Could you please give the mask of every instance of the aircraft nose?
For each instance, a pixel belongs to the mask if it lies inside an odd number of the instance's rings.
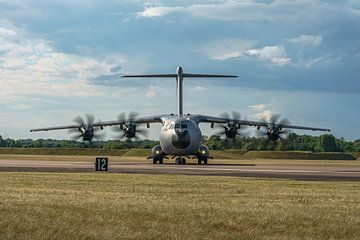
[[[172,141],[172,142],[175,147],[184,149],[185,148],[190,145],[190,136],[187,130],[179,129],[178,129],[174,132],[177,134],[173,136]]]

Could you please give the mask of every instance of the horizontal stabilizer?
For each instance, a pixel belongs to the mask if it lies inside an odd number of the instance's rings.
[[[142,75],[124,75],[121,77],[133,77],[150,78],[176,78],[177,76],[177,74],[146,74]]]
[[[233,75],[222,75],[206,74],[197,74],[185,73],[184,72],[183,77],[198,78],[235,78],[239,76]]]
[[[239,76],[233,75],[223,75],[205,74],[199,74],[183,73],[181,76],[185,78],[235,78]],[[121,77],[128,78],[174,78],[178,77],[178,74],[145,74],[143,75],[124,75]]]

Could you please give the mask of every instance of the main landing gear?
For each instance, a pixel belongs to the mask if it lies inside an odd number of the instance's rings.
[[[186,165],[186,158],[179,156],[177,158],[176,156],[175,163],[177,165]],[[193,159],[196,158],[198,159],[198,165],[200,165],[204,164],[204,165],[208,164],[208,158],[200,157],[201,158],[197,157],[193,157]]]
[[[175,159],[175,164],[178,165],[186,165],[187,163],[186,158],[183,156],[175,156],[171,158],[174,159]],[[187,158],[192,159],[198,158],[198,165],[207,165],[208,163],[208,158],[196,156],[191,157],[187,156]],[[148,159],[152,159],[153,160],[153,164],[161,164],[165,163],[163,162],[164,158],[168,159],[168,157],[164,156],[159,156],[154,158],[150,156],[149,155]],[[209,156],[209,158],[213,158],[211,157]]]
[[[158,164],[163,164],[163,158],[153,158],[153,164],[155,164],[160,163]]]
[[[203,163],[205,165],[207,165],[208,161],[208,159],[206,158],[198,158],[198,165],[201,165]]]

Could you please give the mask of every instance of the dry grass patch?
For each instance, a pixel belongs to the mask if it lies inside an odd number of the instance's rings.
[[[38,173],[0,173],[0,239],[265,239],[357,239],[360,234],[360,184],[356,182],[310,182],[222,177],[182,176],[176,175],[141,175],[84,173],[80,174]]]

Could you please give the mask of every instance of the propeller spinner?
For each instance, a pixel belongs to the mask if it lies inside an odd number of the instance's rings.
[[[139,113],[133,111],[129,113],[127,117],[125,112],[119,114],[118,117],[118,121],[123,123],[119,125],[113,126],[112,129],[116,134],[114,137],[121,140],[125,138],[135,138],[135,140],[139,140],[141,135],[142,137],[146,137],[148,135],[148,131],[146,129],[140,128],[139,128],[135,122],[138,119]]]
[[[231,116],[230,114],[225,112],[220,115],[221,118],[229,119],[228,123],[220,124],[219,124],[215,126],[221,130],[217,133],[217,134],[221,136],[225,136],[228,138],[234,138],[237,136],[245,136],[249,133],[246,131],[244,131],[246,128],[238,123],[235,123],[240,120],[241,120],[241,114],[238,112],[232,111],[232,112]]]
[[[275,143],[279,140],[284,138],[284,136],[291,132],[290,131],[290,130],[281,128],[284,125],[289,125],[291,124],[289,120],[286,118],[282,118],[281,120],[281,116],[278,114],[273,114],[271,117],[269,122],[270,122],[266,128],[266,129],[261,128],[256,132],[259,137],[267,137],[268,139],[269,140],[274,142]]]
[[[105,137],[105,133],[98,133],[103,129],[100,127],[94,127],[95,118],[93,115],[89,114],[85,114],[85,117],[77,116],[73,121],[80,127],[70,129],[67,131],[71,134],[75,134],[70,138],[73,140],[77,140],[81,138],[82,138],[83,141],[87,141],[91,142],[93,139],[100,140],[101,140]]]

